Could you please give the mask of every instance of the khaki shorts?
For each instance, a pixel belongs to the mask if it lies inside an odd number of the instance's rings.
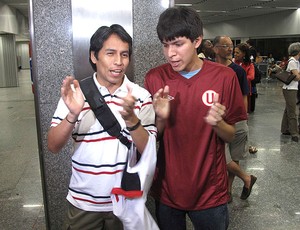
[[[232,160],[235,161],[239,161],[245,159],[247,155],[249,146],[248,139],[248,135],[249,131],[248,127],[247,122],[246,120],[235,123],[235,127],[236,131],[234,140],[230,143],[226,143],[225,148],[226,164],[230,163]]]
[[[99,230],[103,229],[108,230],[123,230],[123,226],[121,221],[112,213],[114,212],[94,212],[86,211],[79,209],[68,202],[68,208],[63,228],[65,230]]]

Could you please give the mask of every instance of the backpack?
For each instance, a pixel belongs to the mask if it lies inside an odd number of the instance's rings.
[[[252,84],[256,84],[261,83],[261,78],[262,74],[260,70],[259,70],[257,65],[255,63],[254,65],[255,73],[255,77],[254,78],[251,82]]]

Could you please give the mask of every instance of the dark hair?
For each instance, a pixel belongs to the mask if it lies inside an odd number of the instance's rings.
[[[242,51],[245,55],[243,61],[245,64],[249,64],[251,63],[250,54],[250,49],[248,44],[244,43],[241,43],[236,46],[236,47]]]
[[[202,52],[204,53],[205,48],[205,44],[208,42],[212,42],[208,39],[203,39],[200,45],[197,49],[197,54],[198,54]]]
[[[197,38],[203,35],[203,24],[198,13],[194,10],[190,8],[185,7],[181,7],[177,8],[173,7],[167,9],[160,15],[158,23],[156,28],[158,36],[161,42],[165,40],[169,41],[173,40],[178,37],[185,37],[189,39],[193,42]]]
[[[212,43],[213,45],[214,46],[219,43],[221,39],[223,36],[216,36],[213,41]]]
[[[254,46],[254,41],[250,39],[245,42],[251,46]]]
[[[117,24],[114,24],[109,27],[107,26],[101,26],[92,36],[90,40],[89,59],[89,61],[94,71],[97,71],[96,65],[93,63],[90,57],[92,52],[94,52],[94,55],[97,60],[98,58],[98,54],[101,49],[102,49],[103,45],[104,42],[113,34],[117,35],[124,42],[128,43],[129,45],[129,58],[131,57],[132,51],[132,39],[131,37],[122,26]]]

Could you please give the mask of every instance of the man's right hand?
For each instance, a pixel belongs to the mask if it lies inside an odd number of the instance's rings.
[[[67,76],[63,81],[61,89],[61,96],[63,100],[68,108],[70,112],[68,115],[68,119],[73,121],[77,120],[79,113],[81,112],[84,105],[84,98],[78,80],[76,80],[71,76]]]
[[[169,90],[169,86],[165,86],[165,87],[158,90],[153,96],[153,104],[156,116],[156,120],[167,120],[170,114],[170,105]]]

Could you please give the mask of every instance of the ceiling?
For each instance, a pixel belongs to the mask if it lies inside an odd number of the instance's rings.
[[[16,9],[22,14],[28,18],[29,12],[29,0],[0,0],[0,2],[1,2],[11,7]]]
[[[241,18],[251,17],[255,16],[268,14],[275,13],[280,11],[289,10],[295,10],[300,7],[300,0],[174,0],[175,5],[182,4],[193,4],[190,7],[194,8],[200,15],[204,25],[207,24],[232,20],[237,20]]]
[[[175,3],[175,5],[182,4],[191,4],[190,8],[191,7],[198,11],[203,21],[204,25],[213,23],[226,21],[231,20],[237,20],[243,18],[274,13],[281,11],[288,10],[294,10],[300,7],[300,0],[173,0]],[[12,7],[17,9],[20,13],[27,17],[28,17],[29,7],[29,0],[0,0],[2,2]]]

